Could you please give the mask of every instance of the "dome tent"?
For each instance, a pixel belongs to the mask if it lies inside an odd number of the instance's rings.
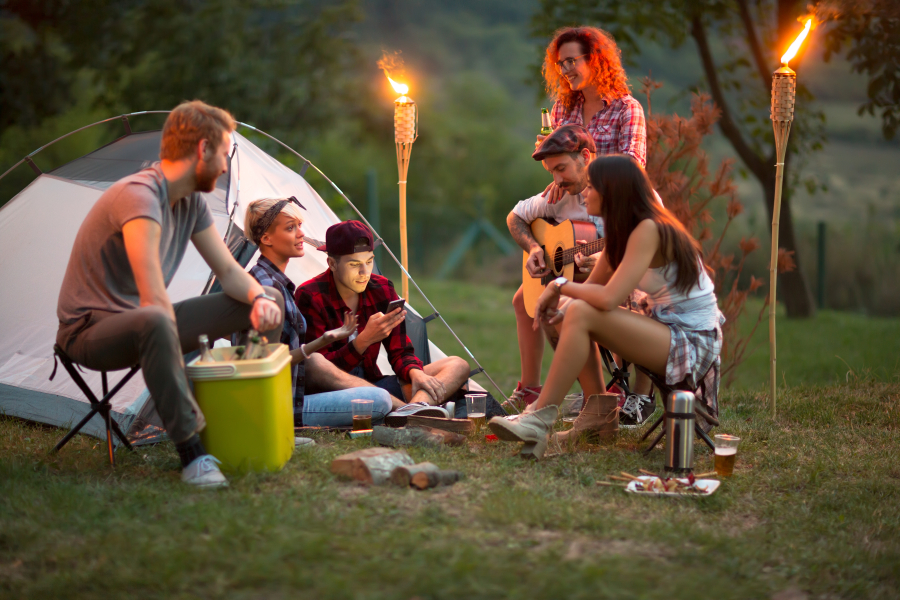
[[[58,327],[55,305],[77,231],[85,216],[102,193],[116,181],[158,161],[161,131],[132,132],[128,117],[151,113],[143,112],[113,117],[71,132],[59,140],[86,128],[121,119],[127,132],[117,140],[44,174],[31,160],[45,145],[6,171],[0,178],[26,162],[39,176],[0,209],[0,278],[15,285],[0,285],[0,333],[5,341],[0,347],[0,413],[62,427],[78,422],[91,409],[87,399],[64,372],[49,380],[55,365],[52,350]],[[304,232],[311,238],[324,239],[327,227],[340,220],[304,178],[307,168],[318,169],[288,146],[251,126],[240,124],[273,140],[302,159],[300,173],[291,170],[236,131],[232,136],[232,151],[228,172],[220,178],[214,191],[204,195],[218,229],[241,264],[249,268],[259,252],[242,234],[246,205],[258,198],[295,196],[305,208]],[[160,425],[140,372],[112,399],[112,415],[127,436],[139,442],[159,439]],[[174,303],[217,288],[210,270],[193,245],[189,245],[167,292]],[[296,283],[301,283],[327,269],[325,253],[308,251],[304,257],[290,261],[286,274]],[[412,309],[409,314],[410,334],[421,358],[439,358],[446,355],[426,338],[424,320]],[[106,435],[101,418],[92,419],[81,431],[100,438]],[[88,371],[82,376],[92,389],[100,388],[100,372]],[[32,244],[35,223],[40,223],[41,238],[51,243]],[[383,349],[378,364],[384,373],[392,372]],[[322,175],[350,205],[365,223],[365,219],[335,184]],[[482,370],[474,356],[466,349],[473,362]],[[119,374],[111,374],[111,383],[118,380]],[[471,390],[481,388],[470,380]],[[169,111],[151,111],[162,115]]]

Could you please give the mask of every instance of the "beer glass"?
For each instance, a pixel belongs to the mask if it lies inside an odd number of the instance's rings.
[[[356,431],[372,429],[372,416],[373,400],[355,399],[351,401],[352,409],[352,430]]]
[[[467,417],[474,425],[475,433],[478,434],[483,428],[485,424],[486,406],[486,394],[482,393],[465,394],[467,413]]]
[[[738,437],[726,434],[716,434],[714,442],[715,448],[715,460],[714,464],[716,473],[721,477],[731,476],[733,472],[738,444],[742,440]]]

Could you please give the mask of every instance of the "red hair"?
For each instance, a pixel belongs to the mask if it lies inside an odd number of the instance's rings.
[[[559,59],[559,50],[562,45],[571,42],[578,42],[587,61],[591,75],[589,83],[597,88],[601,96],[610,99],[617,99],[629,94],[626,74],[621,63],[621,53],[611,34],[598,28],[586,26],[562,28],[556,31],[552,40],[546,50],[542,71],[545,79],[547,93],[553,100],[561,102],[567,110],[571,110],[577,100],[577,93],[570,88],[565,78],[556,71],[556,63]]]

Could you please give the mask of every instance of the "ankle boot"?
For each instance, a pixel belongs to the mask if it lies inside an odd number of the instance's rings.
[[[609,393],[592,395],[588,397],[579,415],[570,430],[556,433],[554,438],[557,442],[573,444],[583,433],[590,440],[596,441],[601,438],[614,436],[618,432],[619,418],[618,395]]]
[[[489,427],[498,438],[505,441],[518,441],[525,442],[521,455],[528,458],[541,458],[546,450],[547,444],[552,427],[559,414],[557,405],[549,405],[541,409],[520,415],[513,419],[501,417],[493,417],[489,423]]]

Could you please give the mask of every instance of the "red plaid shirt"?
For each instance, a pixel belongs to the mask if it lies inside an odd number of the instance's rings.
[[[595,141],[598,155],[622,153],[630,155],[636,159],[641,166],[646,166],[646,122],[641,104],[630,95],[610,101],[606,101],[606,106],[593,116],[589,125],[585,126],[583,117],[584,96],[580,93],[572,110],[567,112],[561,102],[554,103],[551,112],[551,124],[554,129],[562,125],[573,124],[584,125]]]
[[[305,342],[311,342],[330,330],[340,328],[343,324],[343,316],[349,309],[338,292],[331,269],[297,287],[295,301],[301,313],[305,316],[307,323]],[[372,344],[360,355],[353,344],[344,339],[335,342],[319,351],[326,358],[339,368],[348,372],[362,363],[366,381],[375,382],[383,376],[376,363],[379,352],[379,344]],[[372,274],[365,290],[360,294],[357,312],[359,333],[363,332],[370,317],[377,312],[384,312],[389,302],[399,298],[391,282],[383,276]],[[413,346],[406,334],[405,321],[392,330],[389,336],[382,341],[395,374],[402,380],[409,381],[409,372],[413,369],[423,369],[423,363],[415,356]]]

